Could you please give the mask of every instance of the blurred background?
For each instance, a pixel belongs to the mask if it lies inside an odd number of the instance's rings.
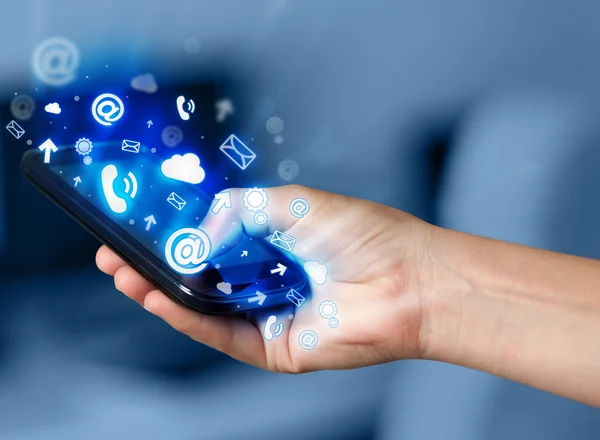
[[[292,0],[107,0],[91,3],[72,0],[3,1],[0,18],[0,100],[3,106],[0,141],[0,438],[5,439],[315,439],[593,439],[600,433],[600,411],[479,372],[433,362],[407,361],[359,370],[290,376],[267,373],[237,363],[175,332],[115,291],[111,280],[94,269],[95,241],[26,183],[17,169],[30,132],[29,121],[16,118],[27,132],[18,144],[4,127],[16,116],[8,111],[14,97],[52,89],[32,69],[33,51],[49,38],[60,36],[72,41],[81,55],[76,80],[129,82],[136,75],[152,73],[160,85],[192,83],[208,75],[231,86],[235,121],[253,132],[269,165],[263,173],[276,184],[293,182],[396,206],[441,226],[567,253],[600,259],[600,54],[600,3],[592,1],[532,0],[528,1],[426,0],[366,1]]]

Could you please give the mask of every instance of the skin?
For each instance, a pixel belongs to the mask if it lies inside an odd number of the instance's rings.
[[[231,246],[245,233],[257,239],[265,239],[275,230],[286,232],[298,240],[292,252],[301,260],[316,260],[328,266],[328,280],[323,286],[312,283],[313,297],[297,309],[277,311],[285,333],[267,342],[261,333],[266,316],[262,314],[248,319],[202,315],[173,302],[107,248],[102,246],[97,255],[98,268],[114,277],[117,289],[186,335],[246,363],[272,371],[298,373],[327,369],[348,369],[412,358],[436,360],[478,369],[592,405],[600,405],[600,262],[548,252],[437,228],[401,211],[383,205],[299,186],[268,188],[269,203],[265,211],[269,219],[268,225],[260,227],[253,222],[253,214],[234,201],[242,199],[243,189],[230,190],[235,206],[205,218],[201,226],[211,237],[214,249]],[[339,327],[332,330],[318,312],[319,304],[325,300],[334,301],[338,308]],[[300,196],[310,202],[310,212],[301,220],[291,215],[288,208],[290,201]],[[320,335],[318,345],[312,350],[304,350],[297,341],[300,333],[308,328]],[[286,317],[294,312],[293,321]]]

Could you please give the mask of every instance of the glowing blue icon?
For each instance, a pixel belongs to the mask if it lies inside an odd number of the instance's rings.
[[[180,211],[185,207],[186,203],[186,201],[173,191],[169,196],[167,200],[167,201],[179,211]]]
[[[183,139],[183,133],[179,127],[173,126],[168,126],[161,132],[161,138],[164,145],[171,148],[177,146]]]
[[[256,212],[263,211],[267,206],[269,201],[267,192],[263,189],[255,187],[246,190],[243,195],[242,200],[243,204],[249,211]]]
[[[146,223],[146,227],[145,230],[148,231],[150,231],[151,227],[157,225],[157,222],[154,216],[155,215],[151,215],[143,219]]]
[[[325,284],[327,280],[328,269],[325,265],[317,261],[306,261],[304,264],[304,269],[308,275],[316,284],[321,285]]]
[[[338,311],[337,306],[334,302],[329,300],[325,300],[320,303],[319,308],[319,315],[324,319],[328,319],[332,318],[336,316]]]
[[[16,121],[12,120],[6,127],[6,128],[16,139],[20,139],[25,133],[25,131]]]
[[[59,104],[55,102],[47,105],[44,108],[47,113],[55,114],[57,115],[61,113],[61,109]]]
[[[209,264],[204,262],[209,256],[211,249],[211,243],[207,234],[200,229],[184,228],[173,233],[169,238],[165,247],[165,256],[168,263],[176,272],[187,275],[197,274],[206,268]]]
[[[279,336],[283,333],[284,329],[284,325],[277,322],[277,316],[271,315],[267,320],[264,327],[264,336],[265,340],[270,341]]]
[[[294,247],[296,243],[296,239],[290,235],[287,234],[277,230],[275,230],[270,240],[270,243],[284,250],[291,252]]]
[[[51,154],[57,152],[58,150],[57,146],[49,139],[47,139],[39,148],[39,150],[45,153],[44,158],[44,163],[50,163],[51,158]]]
[[[124,140],[123,139],[121,151],[137,154],[140,152],[141,146],[140,142],[136,141],[128,140]]]
[[[296,198],[290,203],[289,208],[290,212],[294,217],[301,218],[305,216],[309,212],[310,208],[309,203],[305,199],[301,198]]]
[[[244,170],[256,159],[256,154],[245,145],[239,138],[232,134],[221,146],[220,149],[223,153],[241,169]]]
[[[296,178],[299,173],[299,166],[297,162],[290,159],[288,159],[281,162],[278,167],[278,173],[281,179],[285,181],[290,182]]]
[[[106,126],[110,126],[121,118],[124,112],[124,105],[120,98],[116,95],[107,93],[99,96],[95,99],[92,105],[92,113],[96,121],[102,125]]]
[[[297,307],[299,307],[304,303],[305,299],[302,295],[292,288],[286,295],[286,298],[291,302]]]
[[[16,95],[11,102],[10,109],[12,114],[16,119],[23,120],[29,120],[32,116],[35,110],[36,104],[32,97],[24,94]]]
[[[224,122],[227,118],[227,117],[235,112],[233,104],[230,99],[223,99],[216,102],[215,105],[216,111],[217,109],[216,121],[220,123]]]
[[[150,94],[154,93],[158,90],[158,86],[154,75],[147,73],[149,74],[144,74],[134,77],[131,81],[131,87],[135,90],[146,93]]]
[[[337,317],[338,310],[337,306],[335,302],[328,300],[326,300],[320,303],[318,311],[320,316],[324,319],[328,320],[328,325],[332,328],[337,328],[339,325],[339,321]]]
[[[215,195],[214,203],[211,210],[214,214],[218,214],[223,208],[231,208],[232,204],[231,195],[229,191],[225,191]]]
[[[81,138],[76,142],[75,147],[77,153],[83,156],[87,156],[88,155],[92,152],[93,148],[93,144],[92,143],[89,139],[85,138]]]
[[[266,295],[259,291],[257,291],[256,290],[255,295],[256,296],[248,298],[248,303],[252,303],[257,302],[259,306],[262,306],[264,303],[267,297]]]
[[[178,97],[176,101],[177,107],[178,112],[182,120],[187,121],[190,119],[190,114],[193,114],[195,110],[195,103],[192,99],[188,100],[182,95]]]
[[[262,212],[259,212],[254,215],[254,221],[258,226],[262,226],[266,224],[268,221],[268,217],[266,213]]]
[[[299,338],[299,343],[302,348],[306,350],[313,350],[317,345],[319,340],[318,336],[316,332],[312,330],[305,330],[300,333]]]
[[[115,165],[111,164],[104,167],[101,173],[101,180],[103,192],[106,200],[110,208],[114,213],[121,214],[125,213],[128,208],[128,203],[126,198],[118,196],[115,191],[114,184],[118,176],[118,171]],[[124,193],[132,200],[136,197],[138,190],[138,183],[134,174],[130,172],[122,179],[125,186]]]
[[[92,164],[93,161],[91,156],[85,156],[83,160],[83,163],[88,166]]]
[[[200,165],[200,159],[194,153],[188,153],[183,156],[179,155],[175,155],[163,162],[161,167],[161,171],[164,176],[171,179],[193,184],[199,184],[205,179],[205,171]]]
[[[269,272],[272,274],[278,274],[281,276],[283,276],[287,270],[287,266],[284,265],[278,262],[276,268],[273,269]]]
[[[79,63],[79,53],[77,47],[70,41],[64,38],[57,37],[46,40],[36,47],[33,57],[33,66],[34,72],[39,79],[46,84],[53,86],[63,86],[71,82],[75,79],[76,73]]]

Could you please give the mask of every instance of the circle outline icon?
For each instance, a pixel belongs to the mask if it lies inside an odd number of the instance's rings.
[[[74,80],[79,64],[79,50],[73,42],[63,37],[52,37],[41,42],[35,49],[32,60],[34,73],[43,83],[53,86],[63,86],[68,84]],[[49,53],[52,49],[57,53],[62,53],[63,58],[68,59],[68,64],[63,62],[61,66],[57,69],[55,68],[51,70],[47,69]]]
[[[269,202],[269,198],[267,193],[264,189],[255,187],[246,190],[243,194],[242,200],[245,207],[250,211],[254,212],[258,212],[262,211],[267,207]]]
[[[278,174],[281,179],[285,181],[290,182],[294,180],[298,176],[299,172],[299,164],[295,160],[291,159],[286,159],[281,162],[278,166]]]
[[[168,263],[172,269],[179,273],[186,275],[191,275],[196,274],[204,270],[209,264],[204,262],[208,257],[211,251],[211,242],[209,237],[203,230],[192,228],[183,228],[171,234],[165,246],[165,256]],[[179,264],[175,259],[173,255],[173,246],[177,239],[185,235],[194,235],[202,241],[202,252],[198,259],[200,264],[196,267],[186,268]]]
[[[258,226],[262,226],[266,224],[268,221],[268,216],[263,212],[257,212],[254,216],[254,221]]]
[[[113,94],[109,93],[105,93],[98,96],[94,101],[92,105],[92,114],[95,120],[102,125],[107,126],[112,126],[114,122],[118,121],[122,117],[124,113],[124,105],[121,99],[117,96]],[[106,105],[106,102],[110,102],[109,99],[114,101],[118,104],[118,108],[111,102],[113,109],[118,109],[118,113],[116,117],[113,117],[112,114],[104,114],[104,117],[111,116],[111,119],[107,119],[105,120],[101,119],[98,110]]]
[[[28,120],[32,117],[36,107],[36,103],[32,97],[25,94],[21,94],[14,97],[11,102],[10,107],[11,114],[17,119],[24,121]]]
[[[306,350],[313,350],[317,345],[319,341],[318,335],[315,331],[311,330],[305,330],[300,333],[298,340],[301,347]]]
[[[294,217],[299,218],[303,218],[310,210],[310,205],[306,199],[302,198],[296,198],[290,202],[289,208],[290,212]],[[297,205],[304,209],[300,212],[296,209]]]
[[[87,138],[81,138],[75,143],[75,148],[78,154],[85,156],[90,154],[91,153],[93,149],[93,145],[91,141]],[[87,145],[87,151],[83,146]]]
[[[183,132],[178,126],[171,125],[164,128],[161,133],[161,139],[164,145],[170,148],[173,148],[177,146],[182,142],[184,137]]]

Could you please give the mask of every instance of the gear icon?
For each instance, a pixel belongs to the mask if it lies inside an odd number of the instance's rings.
[[[88,139],[86,138],[81,138],[77,142],[76,141],[75,148],[78,154],[85,156],[91,153],[93,146],[92,142]]]
[[[337,318],[333,317],[328,320],[328,324],[330,327],[331,328],[337,328],[339,325],[339,321]]]
[[[259,212],[255,214],[254,218],[254,222],[259,226],[261,226],[267,223],[268,219],[268,216],[263,212]]]
[[[83,163],[86,165],[91,165],[92,161],[92,158],[90,156],[86,156],[85,158],[84,156]]]
[[[329,300],[324,300],[326,301],[321,302],[319,306],[319,314],[322,318],[327,319],[334,319],[337,314],[337,306],[334,302]]]
[[[242,200],[244,205],[249,211],[256,212],[263,211],[266,207],[269,201],[267,193],[265,190],[256,187],[254,188],[248,189],[244,192]]]

